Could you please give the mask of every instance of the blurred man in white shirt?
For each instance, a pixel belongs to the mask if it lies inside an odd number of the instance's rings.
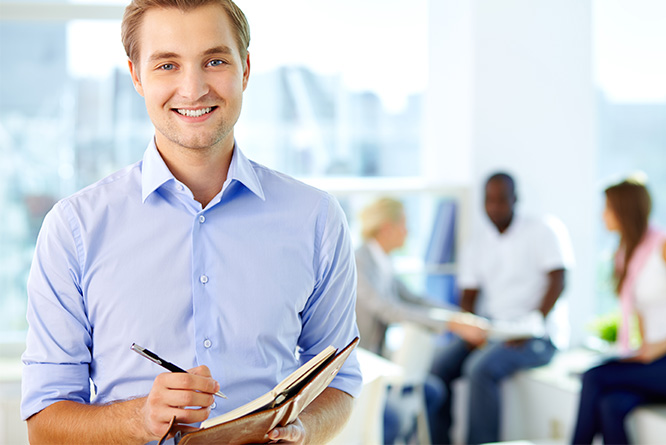
[[[565,269],[570,265],[566,240],[549,224],[542,220],[517,216],[514,211],[516,199],[514,178],[505,173],[496,173],[487,180],[485,188],[485,209],[490,222],[473,239],[462,258],[458,280],[462,293],[460,305],[463,310],[486,317],[491,321],[491,328],[469,326],[466,330],[457,332],[458,337],[446,346],[433,367],[433,372],[443,380],[451,397],[450,384],[463,374],[470,380],[469,407],[466,444],[476,444],[499,441],[500,397],[500,382],[519,370],[548,364],[555,352],[555,348],[546,329],[545,319],[564,289]],[[451,414],[452,398],[448,397],[440,412],[440,426],[448,432],[452,423]]]

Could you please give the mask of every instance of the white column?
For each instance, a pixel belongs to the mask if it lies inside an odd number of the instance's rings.
[[[473,100],[474,95],[473,60],[474,53],[473,38],[473,1],[429,0],[429,74],[428,85],[425,97],[425,130],[423,154],[423,173],[431,184],[459,185],[468,185],[472,180]]]
[[[600,194],[596,187],[596,151],[594,90],[592,82],[592,41],[591,2],[575,0],[474,0],[470,1],[430,0],[431,45],[429,89],[426,104],[426,153],[437,153],[428,161],[428,175],[441,175],[442,182],[467,183],[471,189],[473,223],[482,217],[482,184],[488,174],[498,170],[506,170],[515,176],[518,186],[520,212],[533,215],[552,214],[561,219],[568,228],[573,244],[577,265],[568,277],[565,296],[568,301],[573,344],[578,344],[585,334],[584,327],[594,310],[595,240]]]

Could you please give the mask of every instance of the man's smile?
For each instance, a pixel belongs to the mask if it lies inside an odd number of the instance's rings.
[[[181,115],[189,117],[198,117],[202,116],[211,112],[218,107],[215,106],[213,107],[209,107],[196,109],[178,108],[174,110]]]

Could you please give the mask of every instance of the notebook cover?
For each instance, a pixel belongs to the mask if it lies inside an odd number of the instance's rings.
[[[270,441],[266,433],[278,426],[284,426],[294,421],[298,416],[315,398],[321,394],[334,378],[358,342],[358,336],[341,351],[337,353],[328,364],[312,375],[311,379],[297,393],[275,408],[260,411],[208,428],[185,434],[179,441],[179,445],[192,445],[216,443],[223,443],[233,445],[256,443],[266,443]],[[172,422],[172,426],[160,442],[174,432],[175,422]]]

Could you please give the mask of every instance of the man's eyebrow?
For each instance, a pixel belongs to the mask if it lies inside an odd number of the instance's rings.
[[[225,45],[220,45],[222,46],[218,46],[210,48],[205,51],[204,51],[203,55],[223,54],[227,54],[229,55],[233,54],[233,53],[232,49]]]
[[[176,53],[172,52],[157,52],[153,54],[149,57],[149,61],[152,62],[165,59],[174,59],[179,57],[180,56]]]
[[[181,56],[177,53],[169,51],[161,51],[152,54],[149,58],[150,62],[167,59],[176,59]],[[229,47],[225,45],[215,46],[204,51],[203,54],[205,56],[217,54],[225,54],[229,55],[233,54],[233,50]]]

